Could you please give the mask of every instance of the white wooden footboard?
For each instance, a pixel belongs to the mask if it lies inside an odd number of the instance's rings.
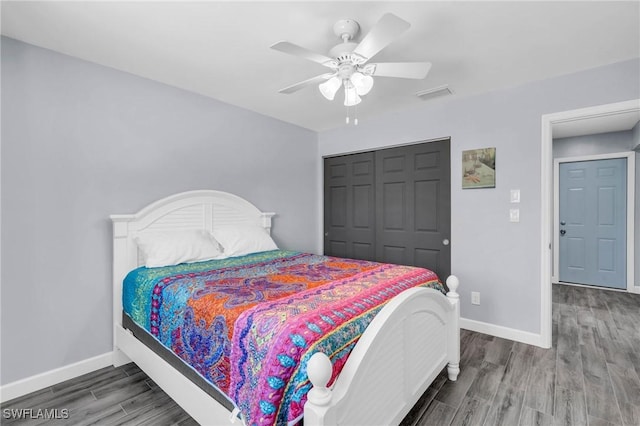
[[[310,360],[307,367],[307,373],[314,387],[309,393],[304,412],[304,425],[344,425],[399,424],[431,383],[448,363],[449,379],[456,380],[459,370],[459,297],[457,293],[458,279],[452,275],[447,281],[450,291],[446,297],[434,289],[414,288],[406,291],[389,302],[372,321],[351,353],[332,390],[325,388],[333,368],[328,356],[317,352]]]

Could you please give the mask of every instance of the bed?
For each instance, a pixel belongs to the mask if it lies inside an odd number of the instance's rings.
[[[365,424],[398,424],[445,366],[450,380],[456,380],[459,370],[459,306],[456,276],[448,277],[446,295],[434,274],[427,270],[351,259],[341,259],[283,250],[267,245],[243,252],[231,250],[209,260],[177,265],[158,263],[156,268],[144,268],[149,241],[157,235],[180,231],[217,236],[226,248],[236,243],[224,236],[227,230],[258,228],[268,235],[274,213],[263,213],[246,200],[225,192],[205,190],[180,193],[158,201],[131,215],[113,215],[114,283],[114,366],[133,361],[196,420],[202,425],[239,424],[293,424],[303,416],[305,425]],[[216,291],[207,303],[228,308],[233,298],[232,311],[241,303],[248,306],[216,326],[232,336],[216,352],[224,354],[224,368],[207,364],[208,370],[202,370],[203,359],[212,360],[211,354],[185,355],[183,330],[193,330],[183,324],[205,323],[201,314],[195,322],[193,309],[214,286]],[[216,302],[218,295],[239,284],[253,290],[241,297],[235,294],[223,303]],[[186,299],[184,287],[197,293],[197,302],[189,301],[188,315],[172,301]],[[274,359],[279,369],[293,372],[290,385],[273,372]],[[253,397],[265,383],[271,386],[271,393]],[[250,274],[267,270],[270,282]],[[336,304],[325,309],[319,302],[332,298]],[[264,332],[276,322],[279,332]],[[148,300],[134,298],[137,293],[150,295]],[[289,344],[280,355],[279,341]],[[272,333],[274,341],[268,341],[263,337]],[[213,371],[215,377],[205,376],[205,371]],[[350,301],[350,294],[361,298]]]

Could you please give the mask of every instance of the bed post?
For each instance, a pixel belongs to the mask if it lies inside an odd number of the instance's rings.
[[[266,229],[269,234],[271,234],[272,221],[272,217],[276,214],[272,212],[262,212],[260,215],[262,223],[262,226]]]
[[[448,334],[449,336],[448,348],[449,360],[447,368],[448,376],[451,381],[456,381],[457,377],[460,372],[459,364],[460,358],[460,330],[459,325],[460,309],[459,294],[456,292],[459,285],[459,280],[456,276],[452,275],[447,278],[446,283],[449,291],[446,295],[453,307],[452,318],[450,324],[451,329]]]
[[[326,387],[331,378],[333,370],[333,366],[329,357],[325,354],[321,352],[317,352],[311,356],[307,364],[307,374],[313,387],[307,394],[307,400],[304,407],[304,424],[307,426],[315,426],[336,424],[332,414],[327,415],[327,411],[330,405],[332,397],[331,390]]]

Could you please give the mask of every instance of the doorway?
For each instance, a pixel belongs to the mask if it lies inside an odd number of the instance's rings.
[[[540,242],[541,262],[541,309],[540,346],[548,348],[552,346],[552,283],[554,246],[553,183],[553,162],[552,153],[554,133],[561,126],[571,126],[576,125],[581,127],[600,128],[605,125],[609,126],[608,131],[621,130],[620,123],[628,123],[630,119],[634,125],[640,118],[640,98],[623,102],[542,115],[541,150],[541,236]],[[634,261],[627,262],[627,282],[634,283]],[[634,221],[627,217],[627,233],[634,234]],[[634,259],[634,247],[632,243],[627,245],[628,258]],[[640,287],[632,286],[631,291],[640,293]],[[634,164],[628,167],[634,170],[627,173],[635,173]],[[630,190],[635,191],[633,186]],[[631,185],[635,184],[633,179]]]

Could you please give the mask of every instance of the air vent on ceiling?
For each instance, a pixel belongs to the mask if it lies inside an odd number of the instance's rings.
[[[448,95],[450,95],[454,92],[446,85],[433,88],[417,92],[416,91],[416,96],[423,100],[427,100],[433,98]]]

